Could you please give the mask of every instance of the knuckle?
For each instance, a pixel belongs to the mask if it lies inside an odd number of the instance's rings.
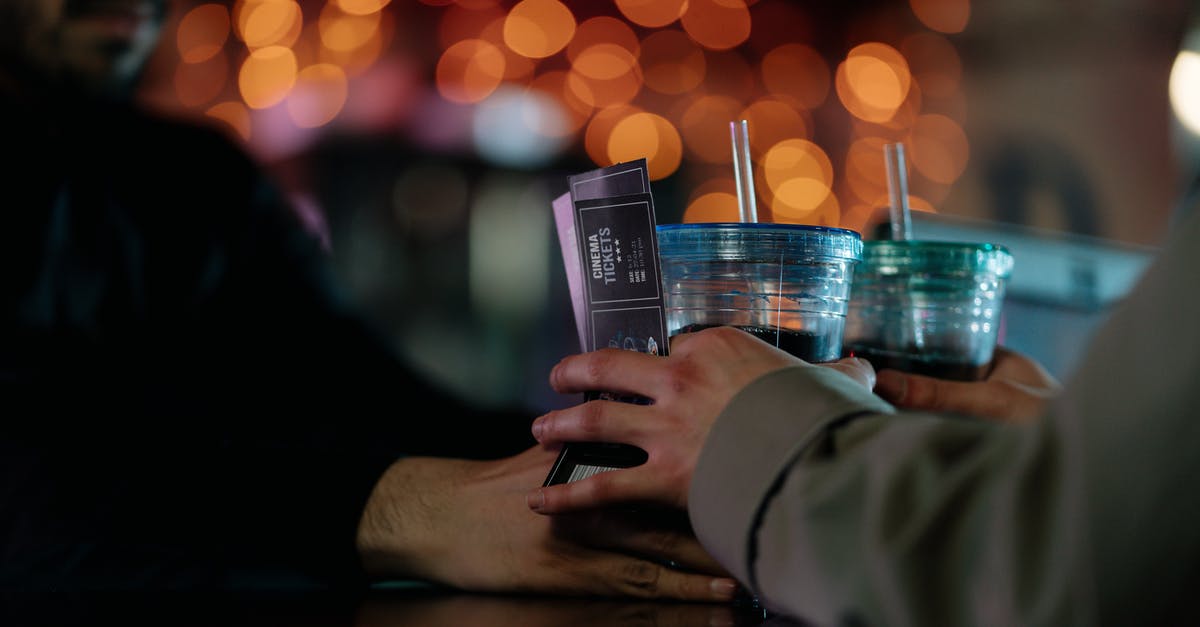
[[[580,431],[586,434],[591,435],[597,434],[603,431],[605,420],[604,409],[605,403],[598,401],[590,401],[582,406],[581,413],[579,419],[579,427]]]
[[[629,560],[621,569],[621,577],[627,588],[639,596],[655,596],[659,593],[662,568],[649,562],[638,560]]]

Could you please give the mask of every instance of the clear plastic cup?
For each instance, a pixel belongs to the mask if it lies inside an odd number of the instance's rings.
[[[1006,284],[1013,267],[1013,256],[1004,247],[988,243],[967,243],[909,240],[880,240],[864,242],[863,262],[856,269],[845,331],[845,354],[868,359],[877,370],[889,368],[954,380],[979,380],[986,376],[997,342]]]
[[[863,242],[855,231],[830,227],[761,223],[689,223],[658,226],[658,243],[663,278],[668,336],[715,326],[734,326],[749,332],[809,362],[826,362],[840,359],[849,294],[855,265],[861,260]]]

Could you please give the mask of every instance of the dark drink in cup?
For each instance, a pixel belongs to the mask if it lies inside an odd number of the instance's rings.
[[[668,332],[670,336],[716,326],[732,326],[742,329],[798,357],[813,363],[834,361],[841,357],[843,332],[854,267],[861,258],[862,242],[858,233],[844,229],[816,226],[760,223],[695,223],[658,226],[658,237]]]

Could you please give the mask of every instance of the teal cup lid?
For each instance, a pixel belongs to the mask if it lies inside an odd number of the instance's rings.
[[[879,275],[920,273],[925,274],[990,274],[1002,279],[1010,278],[1013,267],[1013,256],[1005,247],[990,243],[960,242],[917,240],[872,240],[864,243],[862,271]]]
[[[822,226],[766,223],[701,223],[661,224],[656,227],[660,256],[665,259],[689,261],[714,261],[779,262],[781,254],[787,253],[789,259],[819,258],[858,262],[863,257],[863,243],[859,233],[846,229]]]

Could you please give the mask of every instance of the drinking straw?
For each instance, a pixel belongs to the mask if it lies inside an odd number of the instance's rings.
[[[744,222],[758,222],[757,214],[747,120],[743,119],[739,122],[731,121],[730,126],[733,155],[733,161],[740,220]]]
[[[903,143],[889,143],[884,146],[886,171],[888,188],[891,225],[891,239],[896,240],[910,240],[912,230],[908,194],[907,173],[904,147]]]

